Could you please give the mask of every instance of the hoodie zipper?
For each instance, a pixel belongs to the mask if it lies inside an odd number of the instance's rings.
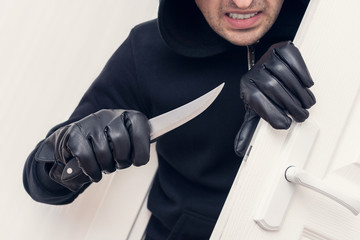
[[[249,72],[254,65],[255,65],[255,46],[258,42],[252,45],[248,45],[247,48],[247,53],[248,67]],[[249,156],[252,149],[252,145],[249,145],[247,151],[246,149],[245,155],[243,159],[243,161],[247,161],[247,159]]]
[[[250,70],[255,64],[255,45],[251,45],[247,46],[247,50],[248,66],[248,70]]]

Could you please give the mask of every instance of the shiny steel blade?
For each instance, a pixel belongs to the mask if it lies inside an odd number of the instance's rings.
[[[149,120],[150,127],[151,129],[150,133],[150,137],[151,141],[155,141],[158,137],[180,126],[189,121],[200,114],[212,104],[212,103],[217,97],[221,91],[225,83],[223,83],[217,87],[209,92],[198,98],[190,102],[175,109],[155,117]]]

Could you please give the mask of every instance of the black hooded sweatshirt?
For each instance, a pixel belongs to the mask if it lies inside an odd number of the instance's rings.
[[[208,25],[193,0],[160,0],[158,19],[143,23],[133,28],[130,34],[109,60],[103,70],[84,95],[76,109],[67,121],[54,127],[47,136],[62,126],[78,120],[101,109],[129,109],[141,111],[150,118],[178,107],[206,93],[225,81],[225,87],[213,104],[198,117],[159,138],[157,142],[157,149],[159,165],[149,197],[148,207],[153,214],[147,231],[148,237],[158,240],[165,239],[208,239],[242,160],[234,152],[234,139],[243,121],[245,110],[239,95],[239,82],[242,75],[248,71],[247,47],[234,46],[217,35]],[[23,177],[24,187],[31,197],[37,201],[52,204],[67,204],[73,201],[88,185],[78,192],[74,193],[55,183],[48,177],[49,166],[35,161],[34,157],[41,141],[28,158],[25,164]],[[307,5],[307,1],[293,0],[285,0],[279,16],[273,27],[255,46],[256,60],[274,43],[286,40],[292,40],[299,25]]]

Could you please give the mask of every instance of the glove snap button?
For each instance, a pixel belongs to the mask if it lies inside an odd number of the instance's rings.
[[[73,170],[72,168],[67,168],[66,172],[69,174],[72,174]]]

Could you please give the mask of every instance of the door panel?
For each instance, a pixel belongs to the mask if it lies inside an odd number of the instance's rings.
[[[294,165],[305,171],[307,175],[318,179],[322,185],[337,192],[341,198],[348,197],[354,199],[354,206],[360,203],[360,85],[360,70],[358,57],[360,52],[360,15],[356,12],[360,7],[360,3],[355,0],[349,0],[341,4],[334,0],[312,0],[294,42],[300,49],[313,77],[315,84],[312,90],[316,96],[318,102],[310,111],[310,118],[304,123],[294,123],[288,131],[274,130],[264,121],[260,122],[252,141],[252,147],[248,157],[243,161],[214,230],[211,239],[240,239],[283,240],[302,239],[351,240],[360,239],[360,218],[331,198],[313,190],[289,182],[283,177],[288,166]]]
[[[314,231],[308,228],[305,228],[303,231],[299,240],[336,240],[336,239],[325,236],[317,231]]]

